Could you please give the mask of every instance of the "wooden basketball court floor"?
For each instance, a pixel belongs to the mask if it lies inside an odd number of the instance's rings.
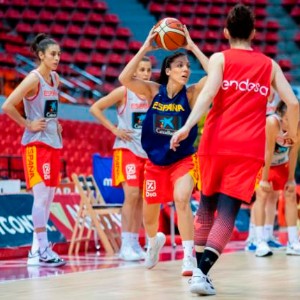
[[[167,299],[180,300],[202,298],[202,296],[194,295],[189,292],[189,277],[182,277],[180,274],[182,251],[178,245],[175,249],[169,246],[163,248],[159,264],[152,270],[145,270],[142,262],[121,262],[117,256],[109,257],[95,253],[74,257],[63,256],[67,261],[67,265],[61,268],[39,268],[35,267],[27,268],[25,259],[0,261],[0,299],[12,300],[16,299],[41,300],[53,299],[58,300],[122,299],[163,300]],[[217,296],[209,296],[210,299],[224,299],[228,300],[235,299],[243,300],[278,299],[300,299],[300,257],[286,255],[284,251],[276,252],[273,256],[265,258],[256,258],[253,253],[248,253],[243,251],[244,242],[230,242],[225,251],[210,273],[217,292]]]

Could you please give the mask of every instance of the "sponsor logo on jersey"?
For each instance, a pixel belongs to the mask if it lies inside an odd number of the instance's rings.
[[[261,83],[256,82],[256,83],[248,81],[250,80],[248,79],[242,81],[232,80],[223,80],[222,85],[222,89],[224,90],[228,90],[229,88],[233,88],[236,90],[238,90],[244,92],[244,91],[248,92],[253,91],[253,92],[261,94],[263,96],[267,96],[269,91],[269,88],[266,86],[259,84]]]
[[[58,92],[55,90],[44,90],[43,96],[44,95],[46,97],[56,97],[58,96]]]
[[[45,102],[44,117],[47,118],[55,118],[57,117],[58,107],[58,100],[46,100]]]
[[[42,165],[43,175],[45,180],[49,180],[50,179],[51,171],[50,164],[48,163],[46,163]]]
[[[146,113],[137,112],[133,112],[135,113],[132,113],[132,128],[137,129],[142,129],[142,124],[146,116]]]
[[[185,111],[182,105],[180,104],[176,104],[172,103],[168,104],[164,104],[156,101],[153,105],[152,108],[156,110],[162,111],[166,111],[175,112]]]
[[[127,180],[134,179],[136,179],[137,178],[136,173],[136,166],[133,164],[128,164],[125,166],[126,172],[126,174]]]
[[[164,135],[172,136],[176,130],[177,131],[180,127],[181,129],[181,120],[180,116],[168,116],[154,115],[154,120],[155,132],[159,134]]]
[[[155,197],[157,196],[156,189],[156,181],[154,180],[146,180],[146,197]]]
[[[130,108],[133,110],[148,110],[149,106],[150,105],[146,102],[147,103],[132,103],[130,104]]]

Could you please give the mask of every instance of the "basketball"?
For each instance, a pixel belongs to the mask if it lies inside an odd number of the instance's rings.
[[[161,48],[163,48],[167,50],[175,50],[179,48],[184,46],[186,43],[186,39],[183,25],[178,19],[174,18],[164,18],[157,23],[154,28],[154,31],[158,33],[155,39],[156,44]]]

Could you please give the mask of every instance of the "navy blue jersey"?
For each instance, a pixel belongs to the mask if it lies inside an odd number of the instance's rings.
[[[176,162],[192,154],[196,151],[193,145],[197,136],[198,131],[197,124],[192,128],[188,137],[188,138],[181,142],[176,151],[170,150],[170,140],[173,134],[184,125],[191,111],[188,100],[185,85],[182,89],[174,98],[170,99],[167,95],[166,85],[161,85],[159,89],[159,93],[155,96],[143,122],[141,142],[142,142],[142,146],[151,162],[156,165],[166,166]]]

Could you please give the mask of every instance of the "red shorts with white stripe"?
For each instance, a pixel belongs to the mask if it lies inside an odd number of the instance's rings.
[[[263,161],[257,159],[245,157],[240,157],[228,155],[217,155],[215,156],[199,156],[200,163],[201,185],[202,193],[206,196],[210,196],[217,193],[222,193],[241,200],[250,203],[255,187],[257,176],[263,165]]]
[[[59,184],[60,178],[60,149],[56,149],[49,146],[41,143],[31,144],[22,147],[22,153],[24,170],[26,181],[27,188],[29,189],[38,183],[44,181],[45,185],[51,187],[55,187]]]

